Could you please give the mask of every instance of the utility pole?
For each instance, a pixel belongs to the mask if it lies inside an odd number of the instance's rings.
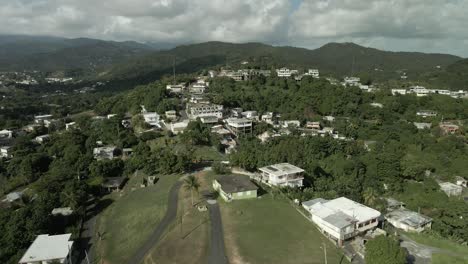
[[[327,257],[326,245],[324,241],[322,244],[323,244],[324,254],[325,260],[325,264],[328,264]]]

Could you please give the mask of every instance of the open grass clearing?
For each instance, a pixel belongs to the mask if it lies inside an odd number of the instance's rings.
[[[140,184],[145,175],[140,172],[138,176],[131,177],[129,181],[122,192],[113,193],[104,198],[111,200],[112,204],[104,210],[98,220],[98,226],[96,232],[100,232],[104,237],[99,244],[99,249],[97,253],[104,262],[112,264],[116,264],[125,263],[148,238],[164,216],[167,208],[168,195],[171,187],[180,177],[179,175],[163,175],[155,185],[144,188],[140,188]]]
[[[315,226],[295,210],[289,202],[282,198],[274,198],[269,194],[265,194],[261,198],[248,200],[240,200],[229,203],[221,202],[221,207],[227,252],[229,259],[231,263],[253,263],[257,264],[270,263],[293,263],[297,264],[304,263],[325,263],[323,246],[326,244],[328,263],[349,263],[337,248],[318,231]]]

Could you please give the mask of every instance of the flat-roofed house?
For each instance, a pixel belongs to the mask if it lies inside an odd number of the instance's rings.
[[[13,131],[4,129],[2,130],[0,130],[0,138],[12,138],[13,136]]]
[[[160,128],[160,116],[158,113],[154,112],[144,112],[143,115],[145,122],[151,126],[157,127]]]
[[[381,213],[378,211],[344,197],[340,197],[332,200],[327,200],[320,198],[309,201],[303,203],[303,207],[311,214],[311,220],[318,226],[322,233],[336,241],[340,245],[342,245],[344,241],[349,239],[376,227]]]
[[[428,217],[412,211],[402,208],[391,211],[384,216],[386,220],[395,227],[403,230],[409,232],[415,232],[419,233],[427,229],[431,229],[432,219]]]
[[[73,245],[73,241],[70,242],[71,234],[54,235],[42,234],[43,235],[38,235],[34,241],[27,250],[21,259],[20,258],[19,264],[39,264],[56,263],[71,264],[70,258],[72,250]]]
[[[258,187],[253,183],[251,181],[249,177],[244,175],[223,175],[216,178],[213,182],[213,188],[218,191],[221,197],[226,201],[238,200],[242,199],[257,198],[257,193]]]
[[[304,170],[296,166],[292,165],[288,163],[281,163],[267,166],[258,169],[261,171],[261,181],[268,185],[282,187],[302,187],[303,185],[304,174]]]
[[[1,146],[0,149],[0,158],[11,158],[12,156],[12,150],[11,146]]]
[[[185,84],[168,84],[170,85],[166,85],[166,88],[169,92],[174,93],[181,93],[185,88]]]
[[[184,120],[184,121],[173,123],[170,124],[170,128],[172,133],[176,134],[183,133],[184,131],[187,127],[189,123],[189,120]]]
[[[436,111],[428,110],[421,110],[416,113],[417,116],[420,116],[424,118],[429,117],[433,117],[437,116],[438,113]]]
[[[432,125],[431,123],[425,123],[413,122],[414,126],[418,129],[420,130],[429,129],[433,126]]]
[[[189,117],[191,120],[195,120],[200,117],[210,116],[214,116],[220,119],[223,117],[223,107],[222,105],[210,104],[187,104],[187,113]]]
[[[461,186],[466,188],[468,184],[467,185],[467,180],[463,177],[459,176],[455,176],[456,185]]]
[[[54,117],[52,116],[54,115],[48,114],[44,115],[38,115],[34,116],[34,122],[37,124],[44,124],[42,123],[46,120],[50,120]]]
[[[234,135],[238,136],[242,134],[245,134],[252,133],[252,120],[251,120],[244,118],[229,118],[225,121],[228,128]]]
[[[442,133],[447,135],[448,134],[454,134],[458,132],[459,130],[459,126],[450,122],[441,122],[439,125],[440,130],[441,128]]]
[[[463,191],[463,187],[461,186],[459,186],[450,182],[439,182],[439,185],[442,191],[445,192],[447,196],[459,196],[461,195]]]
[[[101,147],[97,147],[93,149],[93,155],[96,160],[102,160],[106,159],[110,160],[113,159],[116,154],[117,148],[114,146],[105,146]]]

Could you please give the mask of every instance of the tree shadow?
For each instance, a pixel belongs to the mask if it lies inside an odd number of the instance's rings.
[[[197,229],[201,226],[207,223],[209,219],[210,218],[205,218],[203,221],[192,229],[186,234],[181,238],[184,239],[186,238],[191,234]]]

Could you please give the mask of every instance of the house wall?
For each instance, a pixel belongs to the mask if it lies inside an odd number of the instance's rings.
[[[401,229],[407,232],[414,232],[419,233],[425,230],[430,229],[431,229],[431,223],[426,224],[426,225],[415,228],[394,219],[391,218],[386,220],[395,227],[399,229]]]
[[[224,200],[228,202],[232,200],[236,200],[247,199],[256,198],[257,196],[257,190],[246,191],[244,192],[231,193],[227,193],[223,191],[220,184],[215,180],[213,182],[213,188],[217,191],[218,191],[220,195]]]

